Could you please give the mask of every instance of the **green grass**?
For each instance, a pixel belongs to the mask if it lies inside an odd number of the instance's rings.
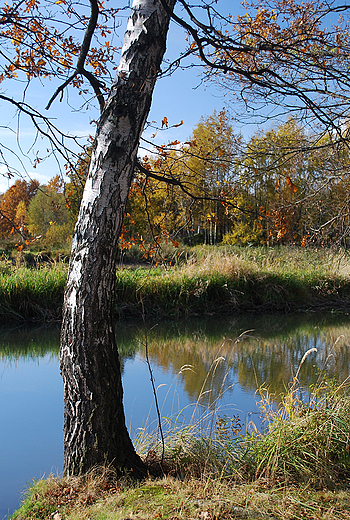
[[[309,309],[346,311],[350,302],[350,257],[348,252],[322,251],[283,247],[270,248],[256,247],[202,247],[176,251],[172,256],[172,266],[167,262],[157,267],[119,268],[116,277],[116,317],[162,316],[175,318],[190,315],[214,314],[218,312],[222,315],[249,311],[260,312],[286,312]],[[0,318],[4,320],[20,319],[25,320],[60,319],[67,272],[67,264],[57,262],[36,268],[16,267],[4,260],[0,264]]]
[[[68,520],[152,520],[156,519],[171,520],[201,520],[205,519],[230,520],[245,518],[251,520],[300,520],[344,520],[349,518],[350,506],[349,493],[345,490],[332,491],[325,489],[321,491],[311,490],[306,488],[277,486],[272,489],[262,482],[239,484],[225,481],[193,479],[181,480],[170,477],[157,479],[149,479],[139,484],[121,480],[106,479],[103,486],[96,493],[96,487],[90,479],[52,478],[43,484],[39,482],[32,488],[25,504],[12,518],[19,520],[45,520],[50,518]]]
[[[67,272],[67,268],[64,264],[58,263],[51,266],[38,269],[30,269],[23,267],[9,269],[8,265],[3,266],[0,270],[0,317],[4,320],[11,320],[15,319],[22,320],[34,319],[41,320],[57,320],[61,318],[64,288],[66,283]]]
[[[182,424],[182,411],[173,417],[163,419],[165,443],[164,470],[168,473],[179,475],[183,478],[232,479],[236,482],[264,481],[268,486],[285,485],[304,485],[317,489],[330,489],[350,485],[350,377],[341,384],[325,379],[327,361],[324,370],[320,372],[316,383],[309,388],[303,388],[299,381],[300,370],[306,359],[315,349],[310,349],[303,357],[296,375],[285,391],[279,395],[271,395],[266,387],[259,389],[261,412],[266,424],[262,432],[251,423],[243,433],[239,416],[227,417],[221,409],[225,381],[228,374],[224,374],[221,389],[217,392],[211,387],[212,377],[226,359],[220,357],[215,360],[206,376],[189,424]],[[140,453],[148,454],[145,461],[152,453],[151,462],[159,459],[163,447],[155,441],[155,436],[141,430],[141,438],[136,445]],[[335,355],[334,345],[329,356]]]
[[[250,475],[252,479],[263,478],[274,483],[283,482],[298,484],[302,483],[321,489],[325,487],[332,489],[342,483],[350,485],[350,398],[347,388],[327,382],[311,392],[308,404],[301,400],[294,390],[283,396],[281,405],[274,411],[264,408],[267,415],[267,428],[263,434],[255,434],[247,439],[246,450],[242,458],[245,464],[244,468],[246,476]],[[262,401],[265,407],[270,400],[267,392]]]
[[[127,268],[118,270],[117,275],[117,310],[120,316],[136,315],[142,312],[159,316],[178,316],[220,312],[222,314],[248,311],[267,312],[286,312],[315,307],[326,310],[347,308],[350,300],[350,256],[343,252],[305,250],[296,248],[238,248],[201,246],[187,251],[186,255],[178,255],[183,259],[174,267],[162,267],[131,270]]]

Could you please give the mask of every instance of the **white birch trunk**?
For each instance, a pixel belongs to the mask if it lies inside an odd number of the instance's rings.
[[[129,470],[136,476],[143,474],[144,468],[133,447],[125,425],[120,367],[114,331],[115,279],[117,260],[117,249],[129,188],[132,178],[140,137],[150,108],[152,93],[165,49],[169,18],[159,0],[134,0],[126,32],[122,54],[116,78],[100,120],[94,143],[90,167],[73,241],[68,280],[66,288],[61,337],[61,371],[64,382],[65,413],[64,422],[64,471],[68,474],[79,474],[98,464],[108,463],[121,471]],[[175,0],[166,0],[169,10],[173,9]]]

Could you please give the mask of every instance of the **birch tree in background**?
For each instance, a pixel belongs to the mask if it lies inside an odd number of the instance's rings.
[[[65,298],[61,338],[61,370],[64,382],[64,471],[68,474],[79,474],[98,464],[109,463],[119,471],[130,470],[135,477],[144,474],[143,464],[135,452],[125,424],[120,366],[114,331],[115,274],[117,265],[117,249],[129,188],[132,178],[139,141],[151,104],[152,93],[165,49],[170,14],[176,0],[165,0],[169,11],[165,11],[160,0],[134,0],[125,36],[123,50],[116,77],[100,119],[94,143],[89,172],[74,236]]]

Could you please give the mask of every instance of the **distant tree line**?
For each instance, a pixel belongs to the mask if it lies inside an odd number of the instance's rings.
[[[17,180],[0,198],[0,236],[2,240],[11,239],[9,244],[13,244],[20,250],[27,246],[37,244],[41,247],[58,248],[69,243],[74,227],[75,216],[70,212],[66,201],[64,184],[59,176],[55,176],[45,185],[40,185],[38,181]]]
[[[182,242],[192,245],[203,243],[212,245],[220,243],[240,245],[311,244],[326,246],[334,244],[350,247],[349,152],[345,144],[330,147],[332,135],[326,135],[316,138],[315,134],[308,133],[292,118],[272,128],[259,131],[246,142],[241,135],[234,132],[232,123],[226,111],[222,110],[200,120],[186,143],[176,141],[156,148],[150,143],[143,143],[151,149],[141,157],[131,186],[120,243],[122,249],[137,245],[146,254],[151,254],[160,243],[168,240],[174,243]],[[41,187],[37,181],[17,180],[0,198],[0,239],[16,237],[16,247],[20,248],[34,241],[46,247],[59,247],[70,242],[77,216],[88,168],[89,153],[81,158],[70,176],[70,182],[64,183],[58,175]]]
[[[158,156],[143,156],[141,174],[136,175],[131,188],[122,238],[126,247],[138,236],[139,240],[157,241],[165,238],[195,244],[216,244],[220,242],[239,245],[258,245],[293,244],[301,246],[308,244],[327,246],[335,244],[345,247],[350,246],[349,151],[345,140],[335,146],[332,142],[332,134],[319,135],[306,130],[291,117],[284,122],[256,133],[246,143],[241,135],[235,133],[228,114],[224,110],[202,119],[194,129],[189,141],[181,144],[176,141],[158,150]],[[345,126],[344,137],[348,133]],[[147,171],[154,173],[148,177]]]

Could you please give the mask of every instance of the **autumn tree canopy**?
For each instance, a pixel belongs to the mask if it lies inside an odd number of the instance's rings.
[[[32,238],[36,239],[40,238],[42,243],[48,246],[59,246],[65,243],[73,233],[74,223],[66,204],[66,199],[62,189],[62,184],[59,177],[55,176],[47,185],[42,185],[28,206],[26,224]]]
[[[291,157],[298,147],[304,156],[308,151],[330,149],[339,156],[334,163],[343,176],[348,170],[347,162],[342,164],[337,149],[348,144],[349,78],[349,6],[332,2],[325,5],[319,0],[302,4],[296,0],[279,0],[245,3],[239,14],[224,12],[220,2],[205,2],[192,6],[184,0],[177,0],[178,10],[168,14],[186,30],[187,48],[165,73],[183,64],[199,63],[204,77],[219,84],[226,93],[236,120],[250,122],[283,121],[291,117],[306,128],[305,138],[281,149],[285,155]],[[115,38],[123,8],[92,0],[88,3],[46,0],[27,0],[23,2],[3,4],[0,15],[0,41],[2,48],[0,59],[0,102],[12,104],[18,115],[17,132],[20,141],[20,122],[23,117],[30,118],[36,132],[47,140],[46,156],[54,154],[60,164],[65,164],[71,180],[66,191],[66,201],[72,213],[77,216],[87,171],[87,157],[92,144],[62,130],[49,118],[50,110],[40,113],[30,102],[31,85],[38,81],[48,84],[47,109],[67,96],[71,88],[78,93],[82,110],[96,101],[101,112],[114,75],[116,53],[120,53]],[[226,189],[209,189],[209,176],[202,184],[192,164],[201,160],[204,170],[210,161],[196,150],[186,150],[193,153],[192,161],[170,151],[178,147],[176,142],[161,148],[151,146],[149,157],[156,158],[139,164],[139,180],[154,178],[142,193],[155,193],[156,187],[167,185],[168,200],[181,184],[182,209],[171,204],[162,210],[167,216],[167,227],[163,225],[159,216],[154,222],[152,214],[158,211],[146,200],[148,220],[155,238],[167,234],[165,227],[169,228],[171,208],[180,227],[179,214],[186,214],[181,225],[188,231],[198,225],[199,207],[203,206],[200,227],[208,227],[208,241],[212,244],[231,228],[228,224],[218,225],[217,212],[223,212],[223,198],[241,212],[240,224],[252,238],[260,233],[256,221],[257,208],[254,215],[248,216],[250,204],[242,204],[237,191],[235,200]],[[15,173],[11,163],[11,152],[0,144],[0,165],[9,177]],[[21,86],[12,97],[7,86],[15,81],[26,85],[25,97]],[[283,216],[276,212],[276,235],[282,227]],[[37,151],[33,159],[34,166],[45,158],[42,152]],[[323,182],[330,182],[337,173],[331,167]],[[288,173],[282,169],[279,175],[282,184],[287,181]],[[244,172],[250,180],[249,160],[245,160]],[[217,201],[210,204],[199,201],[213,196]],[[266,171],[270,152],[266,151],[263,167]],[[164,203],[164,198],[159,194],[157,204],[153,195],[153,205]],[[191,204],[187,198],[188,193],[194,196]],[[253,236],[250,222],[255,222]],[[161,126],[168,124],[165,116]]]
[[[243,15],[222,14],[216,2],[191,7],[185,0],[179,0],[188,16],[187,20],[173,14],[174,19],[187,30],[189,39],[189,52],[197,53],[204,66],[206,76],[217,81],[232,93],[234,101],[240,102],[241,117],[258,117],[262,120],[286,114],[301,118],[309,123],[320,123],[323,129],[333,133],[336,138],[341,139],[343,135],[343,125],[347,122],[350,107],[349,84],[349,5],[333,2],[324,3],[319,0],[308,2],[270,0],[243,2]],[[272,114],[266,107],[276,107]]]
[[[278,117],[291,116],[313,126],[319,125],[320,132],[328,132],[332,143],[346,139],[346,125],[349,113],[349,5],[332,2],[324,4],[321,0],[300,3],[296,0],[269,0],[245,3],[236,14],[237,5],[230,6],[232,13],[227,12],[220,1],[200,2],[194,7],[183,0],[178,0],[176,9],[170,16],[184,28],[188,42],[187,48],[171,68],[183,65],[200,64],[203,75],[221,85],[240,119],[249,123]],[[96,102],[101,112],[115,73],[115,57],[119,50],[116,35],[125,8],[94,0],[84,3],[64,0],[26,0],[22,2],[6,3],[0,8],[0,101],[12,105],[20,118],[29,118],[36,132],[47,140],[46,153],[41,152],[34,156],[34,164],[52,154],[73,169],[79,157],[78,145],[87,143],[57,127],[50,117],[50,111],[39,112],[31,97],[31,85],[39,81],[48,86],[46,109],[68,96],[71,88],[77,92],[81,101],[75,108],[83,108]],[[0,162],[8,176],[15,173],[11,160],[12,152],[0,145]],[[18,89],[7,88],[14,81],[18,82]],[[11,128],[15,132],[20,132],[20,124]]]
[[[22,180],[17,180],[0,198],[0,237],[5,237],[12,233],[13,235],[17,231],[21,234],[24,228],[26,219],[26,211],[30,202],[37,192],[39,186],[39,182],[34,180],[29,182]]]
[[[138,174],[131,187],[121,245],[127,247],[137,244],[146,254],[154,239],[160,243],[170,239],[191,244],[201,243],[210,244],[221,242],[240,245],[253,244],[267,245],[282,244],[316,244],[325,246],[335,244],[348,247],[349,223],[348,173],[350,165],[347,143],[339,143],[336,148],[331,146],[326,135],[320,142],[320,146],[314,149],[311,144],[318,138],[293,118],[289,118],[286,122],[258,131],[246,140],[234,132],[234,122],[224,110],[201,119],[187,142],[182,145],[163,147],[156,158],[143,157],[142,176]]]
[[[34,167],[47,156],[54,155],[58,162],[74,169],[82,146],[86,145],[86,138],[82,139],[64,129],[58,127],[48,111],[52,103],[61,101],[67,94],[68,87],[75,89],[80,96],[75,109],[83,109],[96,98],[98,107],[102,108],[114,74],[113,67],[116,48],[112,42],[119,23],[116,17],[119,9],[94,0],[85,3],[62,0],[57,1],[51,0],[26,0],[17,2],[4,2],[0,10],[0,103],[12,105],[17,118],[17,124],[8,128],[13,132],[17,132],[19,143],[21,139],[21,123],[25,119],[30,121],[37,135],[33,140],[33,146],[39,136],[46,141],[46,152],[41,151],[36,153],[32,161]],[[0,165],[4,174],[10,177],[17,173],[12,164],[13,151],[0,144]],[[47,110],[38,110],[33,90],[38,83],[47,85]],[[16,84],[16,88],[8,88]],[[28,155],[27,150],[21,150]],[[34,152],[36,147],[29,151]]]
[[[173,142],[161,148],[157,156],[142,156],[142,171],[135,174],[129,193],[124,223],[119,241],[120,249],[129,249],[134,245],[146,257],[152,256],[164,243],[209,244],[225,243],[238,245],[255,244],[265,245],[286,244],[306,245],[313,244],[328,246],[335,244],[349,247],[350,215],[349,182],[347,172],[350,164],[347,146],[330,147],[327,136],[322,141],[324,146],[313,150],[307,144],[316,138],[292,118],[283,123],[255,133],[247,141],[234,131],[234,122],[226,111],[222,110],[200,120],[185,143]],[[24,190],[25,181],[16,181],[4,195],[0,207],[4,214],[2,221],[3,237],[12,235],[18,241],[18,231],[29,240],[34,239],[38,247],[67,247],[72,235],[87,174],[88,153],[71,176],[71,181],[64,186],[60,177],[56,176],[36,191]],[[172,182],[164,182],[164,176]]]

